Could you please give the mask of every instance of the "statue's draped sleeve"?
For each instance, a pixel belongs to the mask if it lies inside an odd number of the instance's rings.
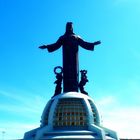
[[[57,42],[46,46],[48,50],[48,52],[52,52],[60,48],[62,44],[62,38],[61,37],[56,41]]]
[[[79,45],[83,48],[87,50],[89,50],[93,51],[94,49],[94,43],[90,43],[85,41],[79,37],[78,38],[78,45]]]

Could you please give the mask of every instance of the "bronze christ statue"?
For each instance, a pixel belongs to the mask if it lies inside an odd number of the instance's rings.
[[[87,50],[91,50],[92,51],[94,50],[94,46],[99,44],[102,42],[98,41],[97,41],[93,43],[86,42],[73,32],[73,29],[72,22],[68,22],[66,25],[66,31],[64,35],[60,36],[56,43],[48,45],[44,45],[39,47],[41,49],[46,49],[49,51],[47,52],[52,52],[58,49],[62,46],[63,54],[63,90],[64,94],[66,92],[74,91],[78,92],[79,76],[79,67],[78,52],[79,48],[78,47],[79,45],[83,48]]]

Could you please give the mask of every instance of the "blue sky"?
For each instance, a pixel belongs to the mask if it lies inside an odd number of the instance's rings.
[[[101,40],[103,43],[95,48],[94,52],[87,51],[81,48],[79,49],[80,63],[80,69],[87,69],[89,82],[85,87],[89,94],[95,101],[101,114],[104,126],[116,130],[121,138],[139,138],[140,130],[139,131],[140,121],[140,54],[140,44],[139,40],[140,32],[140,8],[140,0],[73,0],[69,1],[61,0],[57,1],[51,0],[0,0],[0,83],[0,139],[2,136],[2,131],[5,131],[5,138],[22,138],[25,131],[27,131],[37,127],[40,125],[40,118],[44,107],[53,94],[55,77],[53,70],[54,66],[62,65],[62,54],[61,49],[53,53],[48,53],[37,48],[41,45],[53,43],[57,40],[59,36],[63,35],[65,31],[65,25],[67,21],[73,21],[74,32],[79,35],[85,40],[91,42]]]

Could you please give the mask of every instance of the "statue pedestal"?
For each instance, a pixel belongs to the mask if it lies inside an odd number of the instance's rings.
[[[99,113],[97,108],[93,100],[88,96],[81,93],[75,92],[68,92],[66,93],[57,95],[52,98],[48,102],[45,108],[44,109],[41,119],[41,124],[39,128],[30,131],[25,133],[24,138],[24,140],[40,140],[44,139],[49,140],[53,139],[56,140],[63,140],[61,139],[68,140],[66,139],[73,140],[89,140],[87,139],[94,140],[98,140],[96,139],[105,140],[109,139],[120,140],[117,136],[116,132],[109,129],[103,127],[101,124]]]

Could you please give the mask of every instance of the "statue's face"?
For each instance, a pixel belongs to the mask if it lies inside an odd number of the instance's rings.
[[[71,31],[72,29],[72,24],[69,24],[67,27],[67,29]]]
[[[66,31],[71,32],[73,32],[72,22],[68,22],[66,26]]]

